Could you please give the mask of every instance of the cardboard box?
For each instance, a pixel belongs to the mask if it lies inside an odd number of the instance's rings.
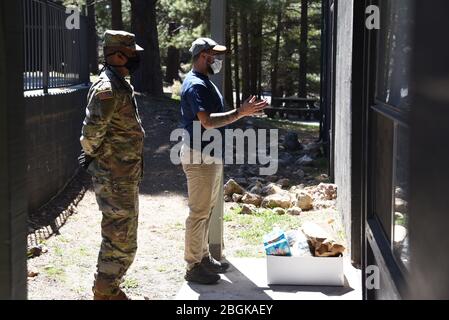
[[[343,257],[298,257],[293,256],[289,257],[281,256],[267,256],[267,280],[269,285],[294,285],[317,286],[344,286],[344,280]]]

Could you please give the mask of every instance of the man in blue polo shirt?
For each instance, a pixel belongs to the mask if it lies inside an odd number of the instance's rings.
[[[220,279],[219,273],[225,272],[229,265],[215,260],[210,255],[208,242],[210,218],[215,204],[219,196],[220,184],[222,180],[223,166],[221,159],[214,158],[214,153],[210,156],[202,156],[202,151],[206,144],[200,140],[202,135],[208,129],[220,129],[244,117],[255,114],[263,110],[268,105],[265,100],[259,101],[253,96],[246,100],[240,108],[225,112],[223,96],[209,78],[209,76],[220,72],[223,62],[216,57],[225,54],[227,50],[225,46],[218,45],[214,40],[207,38],[199,38],[193,42],[190,51],[193,58],[193,69],[189,73],[183,83],[181,98],[181,105],[182,125],[185,130],[184,144],[181,150],[181,160],[187,179],[189,202],[189,216],[186,222],[185,247],[185,258],[187,265],[185,279],[190,282],[195,282],[203,284],[214,284]],[[199,126],[201,130],[201,136],[195,136],[195,126]],[[201,162],[197,163],[198,158]]]

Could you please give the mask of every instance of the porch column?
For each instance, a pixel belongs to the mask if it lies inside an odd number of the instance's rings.
[[[209,240],[210,251],[213,257],[218,260],[222,259],[223,241],[223,217],[224,211],[223,188],[224,181],[221,180],[219,196],[212,215],[211,220]],[[226,10],[226,0],[211,0],[211,38],[220,44],[225,44],[225,32]],[[220,91],[224,94],[224,86],[225,68],[217,75],[212,76],[211,80],[216,84]],[[224,62],[222,66],[226,66]]]

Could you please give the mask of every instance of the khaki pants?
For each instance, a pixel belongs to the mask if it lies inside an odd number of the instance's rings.
[[[185,260],[187,264],[187,269],[190,270],[204,258],[210,255],[209,248],[209,227],[212,212],[219,196],[220,184],[222,180],[223,168],[223,164],[208,164],[204,163],[198,164],[190,164],[188,159],[192,156],[198,156],[199,152],[183,146],[181,153],[181,160],[183,164],[183,168],[187,178],[188,194],[189,215],[186,221],[185,246]]]

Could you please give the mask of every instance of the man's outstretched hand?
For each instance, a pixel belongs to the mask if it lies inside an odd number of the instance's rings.
[[[268,106],[268,104],[267,100],[263,99],[259,101],[257,101],[255,96],[252,96],[246,100],[243,104],[238,111],[240,116],[244,117],[253,115],[258,113],[264,109]]]

